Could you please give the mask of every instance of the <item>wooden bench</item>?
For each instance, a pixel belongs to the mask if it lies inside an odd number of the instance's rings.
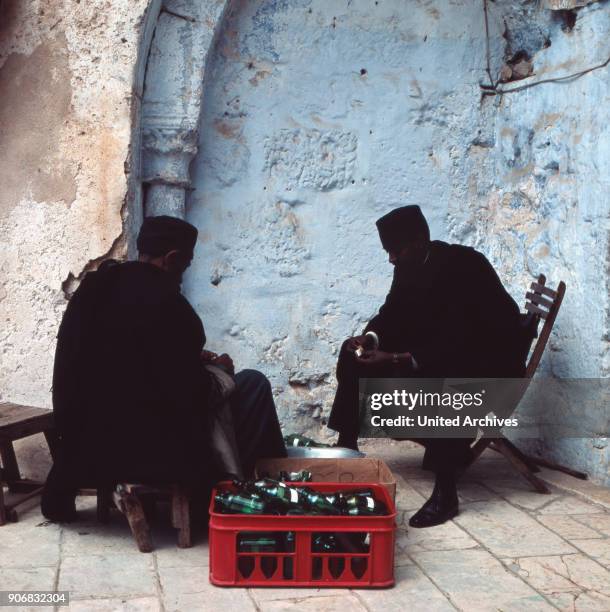
[[[40,433],[45,435],[52,457],[56,447],[56,439],[53,429],[53,412],[46,409],[9,403],[0,403],[0,457],[1,461],[0,474],[0,525],[4,525],[8,520],[17,522],[18,516],[15,508],[35,496],[40,494],[44,483],[38,481],[21,478],[13,443],[16,440]],[[14,497],[10,503],[5,501],[4,490],[5,486]]]
[[[16,507],[30,499],[42,493],[44,482],[21,478],[13,443],[16,440],[40,433],[44,434],[53,458],[57,447],[57,440],[54,430],[53,411],[46,409],[9,403],[0,403],[0,526],[9,521],[18,521]],[[184,489],[178,486],[154,486],[135,484],[120,484],[115,491],[90,488],[79,489],[77,496],[97,495],[97,517],[102,524],[108,521],[110,509],[113,503],[126,517],[139,550],[143,552],[152,551],[152,544],[148,523],[143,509],[142,498],[151,497],[169,499],[171,504],[172,524],[178,531],[178,547],[192,547],[190,520],[190,509],[189,498]],[[9,504],[5,499],[4,491],[6,487],[13,498]]]

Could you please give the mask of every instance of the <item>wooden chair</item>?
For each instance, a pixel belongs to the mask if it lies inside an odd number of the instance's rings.
[[[53,413],[46,409],[3,402],[0,406],[0,457],[1,461],[0,474],[0,525],[4,525],[8,521],[18,521],[16,507],[38,495],[42,492],[43,482],[21,478],[13,443],[16,440],[39,433],[44,434],[53,457],[56,446],[56,440],[53,430]],[[4,492],[5,486],[14,497],[10,503],[5,501]]]
[[[562,280],[555,291],[546,286],[546,277],[541,274],[536,282],[531,283],[530,291],[526,292],[526,301],[525,308],[530,317],[533,329],[537,329],[539,320],[543,318],[544,324],[535,343],[526,367],[525,378],[532,379],[541,360],[565,293],[566,285]],[[502,454],[521,475],[532,484],[536,491],[547,494],[551,493],[545,483],[534,474],[540,471],[540,466],[563,472],[581,479],[587,479],[587,474],[573,470],[567,467],[536,457],[525,454],[513,443],[503,436],[498,438],[481,438],[472,446],[472,458],[469,465],[473,464],[483,452],[488,447]]]

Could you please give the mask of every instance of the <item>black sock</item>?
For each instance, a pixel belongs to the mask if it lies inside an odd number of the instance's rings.
[[[454,471],[441,471],[436,473],[435,488],[434,486],[433,496],[440,496],[446,500],[457,500],[457,495],[456,476]]]

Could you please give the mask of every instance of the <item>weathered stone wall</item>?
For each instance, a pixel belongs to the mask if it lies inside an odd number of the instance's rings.
[[[29,1],[1,0],[0,11],[0,259],[0,400],[50,407],[50,391],[56,331],[67,300],[82,275],[107,256],[124,256],[135,213],[140,209],[137,175],[139,152],[138,142],[139,106],[144,71],[138,55],[150,45],[150,16],[154,25],[159,3],[146,0]],[[25,442],[36,458],[45,456],[44,445]],[[45,462],[33,461],[43,470]]]
[[[85,2],[4,0],[0,5],[0,134],[1,142],[0,189],[0,347],[0,399],[48,406],[55,335],[68,295],[87,268],[109,254],[120,255],[125,251],[123,227],[131,197],[125,167],[131,163],[132,129],[137,112],[136,65],[146,20],[148,1],[97,0]]]
[[[212,0],[50,2],[0,2],[0,120],[3,191],[0,195],[0,317],[0,398],[48,406],[55,333],[66,299],[84,272],[106,255],[126,255],[143,212],[184,214],[200,228],[200,245],[183,289],[205,321],[210,349],[230,351],[239,367],[257,367],[271,376],[284,428],[322,436],[334,388],[334,364],[341,340],[359,330],[382,302],[392,276],[374,229],[374,220],[395,205],[419,202],[428,217],[434,237],[474,245],[488,256],[519,303],[532,277],[543,271],[553,285],[563,278],[569,289],[541,372],[562,377],[607,377],[610,369],[608,287],[608,68],[602,68],[570,82],[544,84],[499,96],[499,92],[596,65],[608,59],[609,2],[489,2],[489,40],[486,35],[483,3],[434,1]],[[608,482],[609,451],[605,440],[542,442],[545,451]],[[501,75],[507,80],[484,97],[480,86]]]

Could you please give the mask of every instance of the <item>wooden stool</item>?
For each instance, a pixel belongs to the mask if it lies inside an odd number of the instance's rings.
[[[137,545],[140,552],[151,552],[153,548],[149,527],[141,497],[149,495],[155,498],[161,497],[170,498],[171,502],[171,514],[172,526],[178,530],[178,547],[187,548],[192,546],[192,541],[190,523],[190,502],[189,497],[185,489],[179,485],[167,486],[154,486],[124,483],[118,485],[112,495],[115,505],[126,517]],[[103,517],[103,513],[100,509],[101,498],[98,492],[98,517]]]
[[[0,457],[1,461],[0,474],[0,525],[4,525],[8,520],[17,522],[18,518],[16,507],[42,492],[43,482],[21,478],[12,441],[43,432],[53,457],[56,446],[56,437],[53,431],[53,412],[46,409],[9,403],[0,403]],[[17,494],[15,499],[10,504],[5,502],[4,491],[5,485],[9,492]]]

